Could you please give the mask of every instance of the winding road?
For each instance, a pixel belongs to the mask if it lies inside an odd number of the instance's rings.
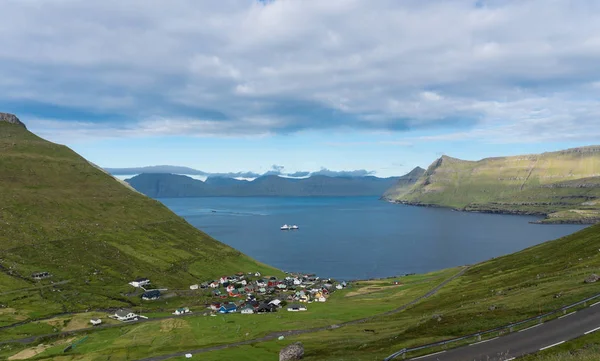
[[[458,348],[418,357],[408,358],[406,360],[431,361],[508,361],[524,355],[551,348],[583,335],[600,331],[600,301],[580,311],[568,313],[556,319],[499,337],[486,340]],[[395,358],[402,361],[402,355]]]

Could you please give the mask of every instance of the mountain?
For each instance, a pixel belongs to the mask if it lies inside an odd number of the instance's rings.
[[[124,168],[104,168],[109,173],[115,175],[128,175],[144,173],[169,173],[178,174],[201,175],[207,175],[207,173],[202,171],[187,167],[180,166],[164,165],[157,165],[155,166],[138,167]]]
[[[467,161],[445,156],[438,159],[432,164],[413,186],[396,191],[392,189],[387,192],[389,200],[409,204],[450,207],[461,210],[482,212],[547,215],[546,223],[594,223],[600,220],[600,146],[590,146],[554,152],[507,157],[488,158],[477,161]]]
[[[85,308],[104,308],[135,304],[140,298],[122,295],[132,288],[126,284],[136,277],[148,277],[156,285],[171,289],[181,289],[199,281],[237,272],[262,272],[268,274],[282,274],[276,270],[260,263],[221,243],[195,228],[160,203],[129,188],[93,165],[67,147],[49,142],[34,135],[17,122],[0,121],[0,305],[18,305],[20,319],[36,316],[49,312],[63,312]],[[69,281],[60,292],[49,292],[12,293],[8,291],[37,287],[30,275],[40,271],[51,272],[54,282]],[[0,326],[9,314],[0,312]]]
[[[252,181],[237,180],[229,178],[215,177],[210,177],[204,182],[183,175],[167,174],[141,174],[125,181],[138,191],[154,198],[169,197],[234,196],[379,196],[387,189],[397,182],[398,177],[384,178],[379,178],[371,176],[361,177],[332,177],[320,175],[302,179],[285,178],[275,175],[262,176]]]
[[[424,173],[426,170],[420,167],[416,167],[408,173],[400,177],[395,185],[388,189],[386,191],[383,196],[384,199],[392,199],[398,196],[406,191],[415,184]]]

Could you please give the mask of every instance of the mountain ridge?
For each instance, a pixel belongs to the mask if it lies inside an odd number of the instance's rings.
[[[548,216],[544,223],[594,223],[600,221],[600,208],[595,205],[600,196],[600,146],[593,145],[551,152],[503,157],[492,157],[474,161],[463,160],[444,155],[432,162],[416,183],[409,188],[398,189],[393,187],[384,194],[385,199],[396,202],[415,205],[448,207],[459,210],[479,212],[541,215]]]
[[[322,175],[317,175],[306,178],[288,178],[277,175],[267,175],[259,177],[251,181],[240,180],[224,177],[210,177],[204,182],[184,175],[168,174],[157,174],[145,173],[126,180],[130,185],[140,192],[154,198],[187,197],[222,196],[323,196],[379,196],[388,188],[397,181],[398,177],[380,178],[371,176],[359,177],[333,177]]]

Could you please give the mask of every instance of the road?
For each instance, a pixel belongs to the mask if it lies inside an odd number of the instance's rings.
[[[71,282],[73,280],[63,280],[65,281],[56,282],[54,283],[41,286],[38,286],[20,289],[7,291],[3,292],[0,292],[0,296],[2,295],[6,295],[10,294],[15,293],[30,291],[38,291],[41,289],[49,288],[54,287],[58,285],[61,285],[66,284]]]
[[[568,313],[560,318],[500,337],[458,348],[426,356],[417,357],[407,360],[430,361],[507,361],[523,355],[550,348],[588,333],[600,331],[600,304],[596,304],[576,312]],[[395,360],[402,360],[402,356],[398,356]]]

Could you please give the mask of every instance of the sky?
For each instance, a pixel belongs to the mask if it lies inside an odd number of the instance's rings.
[[[426,167],[442,154],[465,159],[549,151],[600,143],[600,2],[593,0],[504,0],[500,1],[418,0],[273,0],[165,1],[3,0],[0,27],[0,111],[14,113],[37,135],[68,146],[102,167],[130,167],[166,164],[191,167],[209,172],[264,172],[277,168],[289,173],[320,170],[364,170],[378,176],[402,175],[416,166]]]

